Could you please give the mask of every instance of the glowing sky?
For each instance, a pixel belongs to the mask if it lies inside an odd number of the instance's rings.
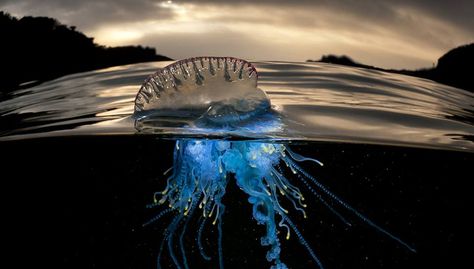
[[[428,1],[367,1],[336,0],[332,1],[238,1],[210,1],[94,0],[39,0],[0,0],[0,9],[19,17],[27,15],[55,17],[64,24],[77,26],[77,30],[94,37],[97,43],[110,46],[129,45],[143,45],[155,47],[158,53],[177,59],[200,55],[233,56],[253,60],[279,60],[302,61],[320,58],[322,54],[345,54],[362,63],[391,68],[411,68],[430,67],[443,54],[454,47],[474,41],[474,1]]]

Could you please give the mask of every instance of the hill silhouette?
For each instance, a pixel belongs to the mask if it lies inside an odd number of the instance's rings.
[[[307,62],[319,62],[330,63],[335,64],[348,66],[366,68],[383,70],[381,69],[376,67],[363,64],[357,62],[348,56],[344,55],[339,56],[333,55],[323,55],[321,59],[317,61],[311,60],[307,60]]]
[[[357,67],[372,69],[408,75],[430,79],[441,83],[474,92],[474,78],[473,74],[474,66],[474,43],[469,44],[458,47],[451,50],[438,59],[436,67],[416,70],[403,70],[385,69],[359,63],[353,60],[349,57],[345,55],[340,56],[332,55],[323,55],[320,60],[307,60],[307,62],[322,62]]]
[[[0,10],[0,57],[1,61],[0,68],[0,92],[13,90],[23,83],[33,81],[45,81],[68,74],[119,65],[150,61],[172,60],[165,56],[157,55],[154,48],[137,46],[107,47],[96,44],[93,39],[76,30],[74,26],[66,26],[51,18],[45,17],[34,17],[28,16],[18,19]]]

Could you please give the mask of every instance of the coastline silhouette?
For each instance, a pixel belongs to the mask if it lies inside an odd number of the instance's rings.
[[[407,70],[385,69],[373,66],[358,63],[348,56],[344,55],[339,56],[330,54],[328,55],[323,55],[320,60],[307,60],[307,62],[321,62],[356,67],[364,68],[401,74],[424,78],[436,81],[448,85],[474,92],[474,79],[472,74],[474,63],[474,43],[463,45],[449,51],[439,58],[435,67],[415,70]]]
[[[32,86],[64,75],[115,66],[142,62],[174,60],[168,57],[157,54],[155,48],[136,46],[106,47],[95,43],[93,39],[76,30],[76,26],[67,26],[52,18],[27,16],[18,19],[3,11],[0,11],[0,35],[3,39],[0,43],[0,57],[2,61],[0,68],[1,75],[0,82],[0,94],[9,92],[23,86]],[[472,67],[474,63],[474,42],[453,49],[439,58],[436,67],[413,70],[404,70],[386,69],[359,63],[355,61],[348,56],[324,55],[318,60],[307,60],[307,62],[320,62],[371,69],[414,76],[433,80],[448,85],[474,92],[474,79],[472,79]]]
[[[69,26],[62,24],[55,19],[46,17],[34,17],[28,16],[18,19],[0,10],[0,34],[2,38],[0,45],[0,55],[1,61],[0,70],[2,75],[0,81],[0,92],[8,92],[19,87],[24,83],[35,81],[35,84],[69,74],[114,66],[143,62],[172,60],[171,58],[157,54],[154,48],[138,46],[107,47],[96,44],[93,39],[76,30],[76,26]]]

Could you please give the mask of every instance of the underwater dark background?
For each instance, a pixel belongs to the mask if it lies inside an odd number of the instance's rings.
[[[142,224],[161,210],[146,209],[145,205],[151,202],[153,193],[164,189],[165,179],[162,173],[172,166],[173,140],[147,136],[89,136],[61,137],[0,142],[3,189],[9,202],[7,206],[16,230],[20,230],[18,240],[26,257],[42,252],[41,260],[31,260],[38,268],[58,263],[60,268],[156,268],[156,259],[163,232],[171,218],[164,218],[153,225],[143,228]],[[318,167],[310,163],[302,166],[336,194],[371,219],[417,249],[417,253],[412,253],[392,240],[363,223],[349,212],[336,206],[352,223],[354,227],[347,227],[291,176],[289,180],[301,189],[306,197],[308,218],[304,219],[287,203],[283,203],[295,223],[327,268],[459,268],[470,262],[471,223],[469,219],[473,153],[388,146],[323,142],[301,143],[292,141],[291,149],[305,156],[320,159],[325,167]],[[245,194],[230,180],[224,200],[226,207],[223,230],[224,263],[226,268],[269,268],[270,264],[264,259],[267,248],[259,245],[265,228],[256,224],[251,215],[251,207]],[[202,260],[195,244],[197,213],[184,239],[190,268],[217,268],[217,229],[208,224],[204,233],[205,248],[213,258],[209,263]],[[292,232],[290,240],[285,240],[281,233],[282,259],[290,268],[318,268]],[[166,250],[162,260],[162,268],[175,268]]]

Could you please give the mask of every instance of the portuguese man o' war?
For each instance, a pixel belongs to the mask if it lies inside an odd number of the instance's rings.
[[[158,268],[161,268],[160,260],[166,248],[177,268],[189,268],[183,237],[193,216],[202,215],[201,221],[196,232],[196,243],[201,257],[206,260],[212,259],[203,248],[202,233],[208,223],[214,224],[218,233],[218,260],[220,268],[224,267],[222,239],[222,222],[225,206],[222,201],[228,184],[235,184],[248,195],[248,201],[251,205],[254,220],[265,227],[265,233],[260,240],[261,245],[268,248],[266,258],[272,269],[283,269],[287,267],[280,257],[283,244],[281,234],[288,240],[292,232],[318,267],[323,269],[323,264],[290,217],[290,211],[300,212],[306,218],[305,199],[298,185],[302,186],[346,224],[351,225],[334,205],[350,212],[367,224],[414,252],[413,248],[360,213],[334,194],[301,167],[301,162],[310,162],[323,166],[318,160],[305,157],[291,150],[286,144],[248,140],[204,139],[202,136],[197,138],[183,138],[176,141],[172,168],[164,190],[154,194],[153,201],[148,207],[153,208],[165,204],[169,206],[143,225],[147,226],[170,214],[174,216],[165,231],[158,255]],[[202,57],[179,61],[157,72],[146,80],[136,97],[134,115],[138,132],[151,128],[160,129],[181,120],[187,128],[222,134],[237,134],[242,131],[247,135],[252,128],[255,133],[270,133],[275,129],[282,128],[278,113],[272,110],[270,101],[264,91],[256,87],[258,75],[254,66],[247,61],[225,57]],[[287,199],[293,208],[283,208],[281,199]]]
[[[236,130],[245,129],[247,124],[253,121],[254,116],[262,116],[271,113],[270,102],[265,92],[257,87],[257,72],[254,66],[246,61],[234,58],[208,57],[201,57],[179,61],[159,71],[148,78],[140,89],[136,97],[134,113],[139,130],[148,124],[157,125],[163,122],[165,127],[173,122],[186,121],[190,127],[205,128],[212,131],[232,128]]]

